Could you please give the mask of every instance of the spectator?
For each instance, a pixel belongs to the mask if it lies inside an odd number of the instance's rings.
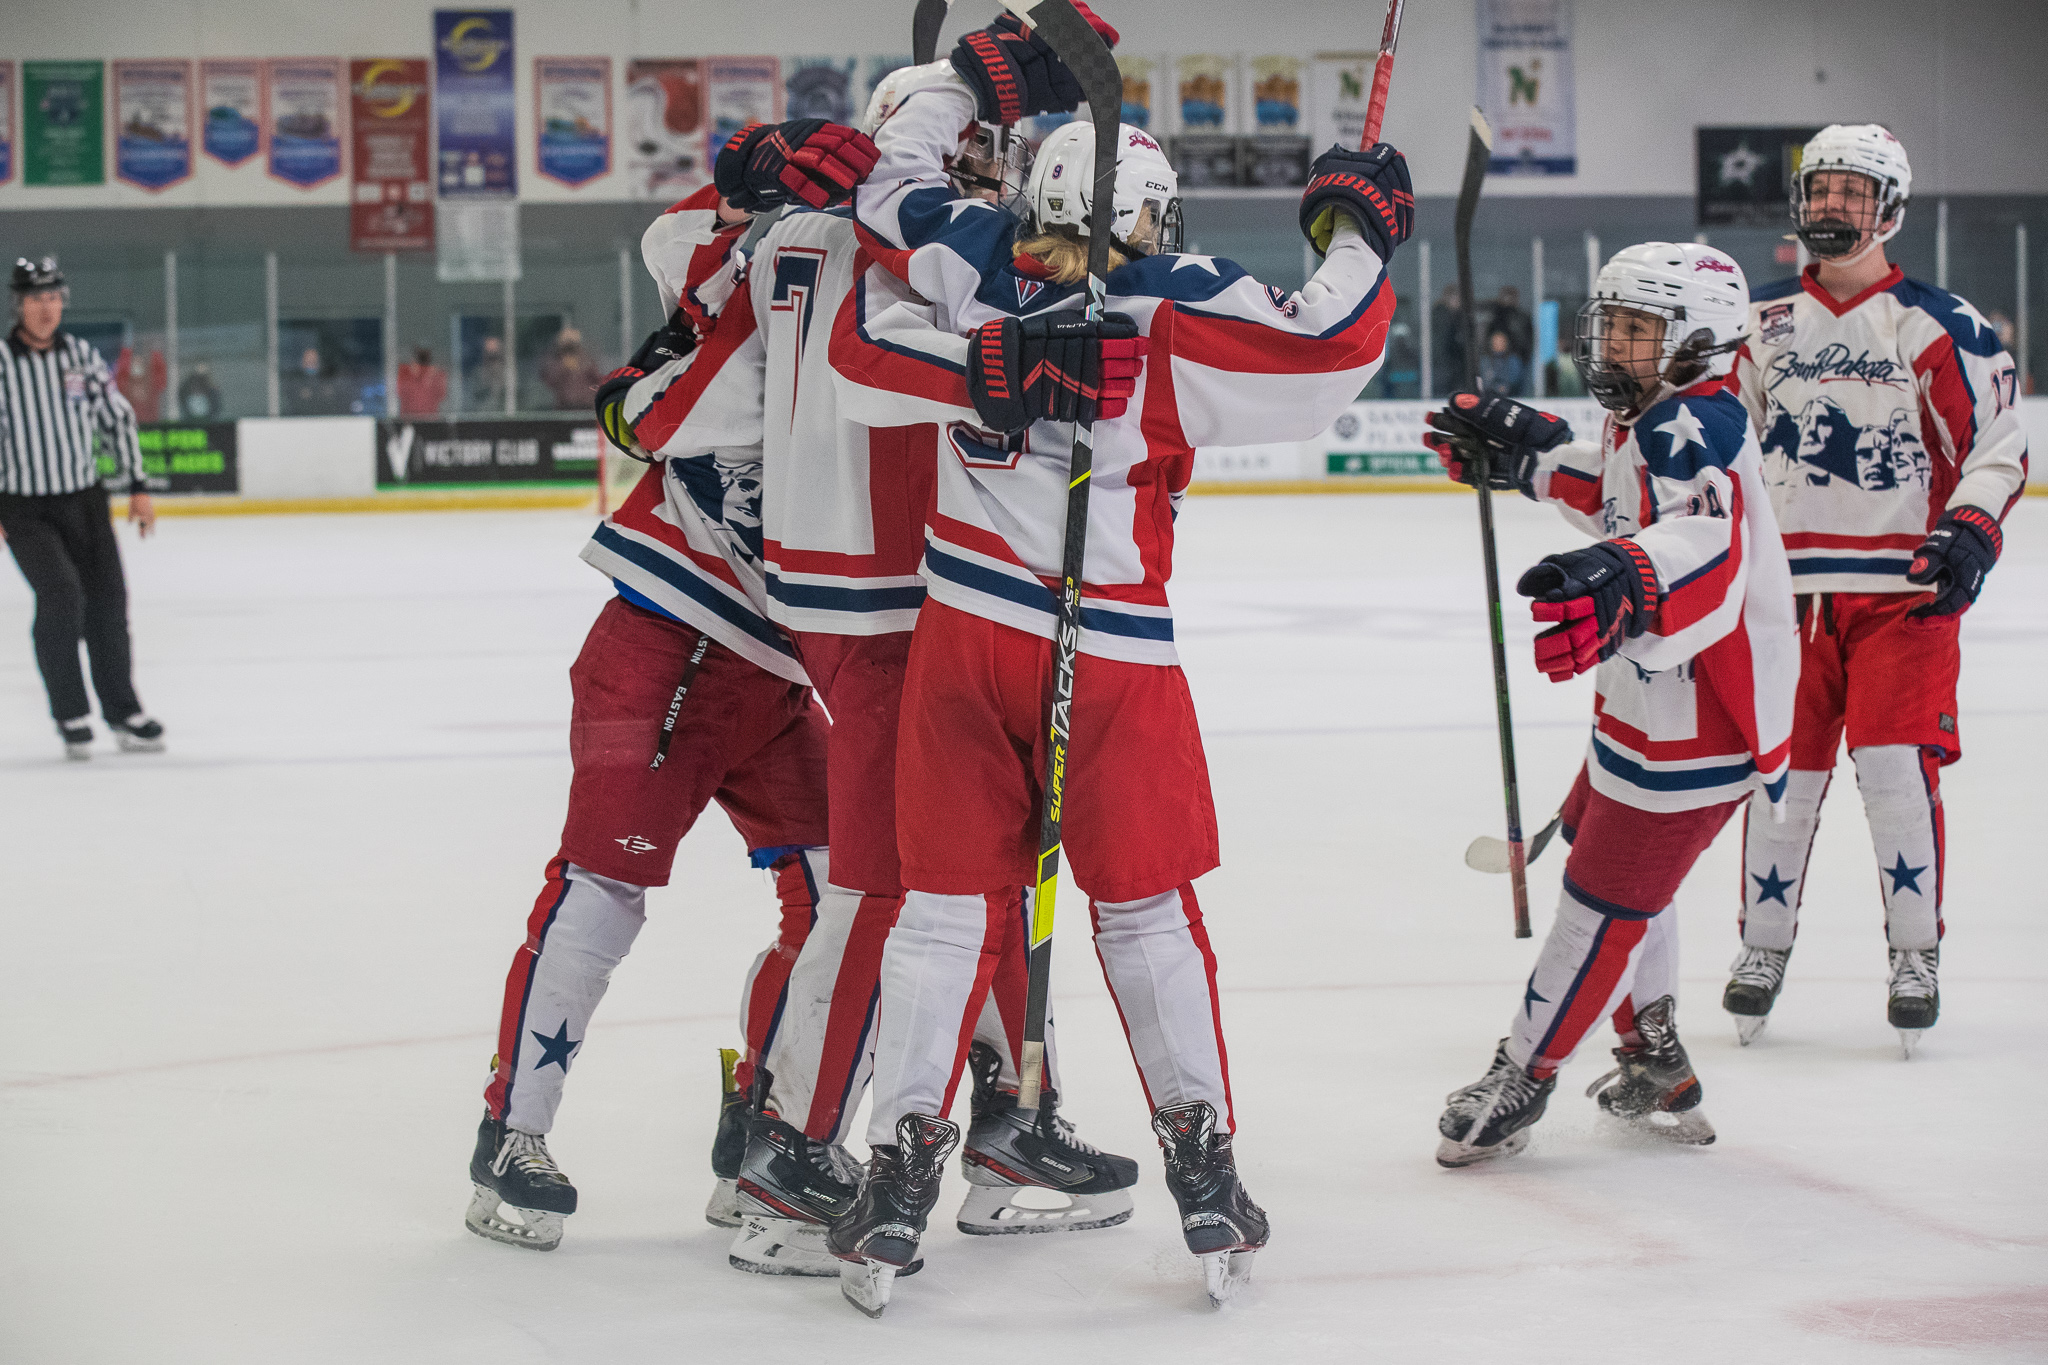
[[[286,377],[282,394],[282,408],[286,415],[330,415],[346,411],[346,404],[341,401],[335,380],[317,347],[309,346],[303,350],[297,368]]]
[[[224,410],[222,397],[210,374],[210,366],[199,362],[181,383],[178,390],[178,418],[182,420],[205,421],[219,418]]]
[[[1520,395],[1527,367],[1524,360],[1514,352],[1509,335],[1503,329],[1489,332],[1480,367],[1480,387],[1484,393],[1502,395]]]
[[[397,377],[400,413],[404,416],[431,416],[439,413],[446,398],[448,387],[447,372],[434,364],[431,350],[425,346],[418,346],[411,363],[399,365]]]
[[[1490,313],[1482,321],[1482,334],[1500,332],[1506,336],[1510,351],[1521,361],[1523,375],[1527,374],[1534,352],[1534,327],[1530,314],[1521,308],[1518,287],[1503,286],[1491,307]],[[1507,392],[1519,394],[1523,391],[1518,387]]]
[[[595,362],[584,348],[580,333],[574,326],[564,325],[549,354],[542,362],[539,373],[542,384],[550,391],[557,409],[588,411],[593,407],[597,387],[602,377]]]
[[[499,336],[489,335],[483,338],[479,358],[471,368],[468,377],[467,410],[481,414],[500,413],[504,410],[507,392],[507,379],[503,346]]]
[[[1432,307],[1432,386],[1435,392],[1427,396],[1441,396],[1464,386],[1466,382],[1464,312],[1458,287],[1454,284],[1445,286],[1438,300]]]

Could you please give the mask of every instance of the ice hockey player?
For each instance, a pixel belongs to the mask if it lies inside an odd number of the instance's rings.
[[[1797,234],[1815,260],[1801,275],[1757,291],[1734,383],[1761,435],[1767,482],[1790,560],[1800,626],[1801,668],[1785,820],[1747,819],[1740,949],[1723,1000],[1745,1044],[1762,1031],[1785,979],[1819,814],[1845,734],[1874,844],[1890,962],[1887,1014],[1907,1056],[1939,1015],[1938,968],[1946,856],[1940,770],[1961,756],[1957,691],[1960,623],[2002,550],[2001,522],[2026,485],[2028,450],[2019,416],[2017,370],[1988,322],[1963,299],[1905,276],[1886,259],[1885,243],[1899,232],[1912,185],[1906,150],[1885,127],[1871,124],[1828,126],[1804,147],[1793,198]]]
[[[708,803],[716,799],[745,839],[755,866],[773,869],[781,911],[780,933],[747,973],[740,1016],[747,1052],[728,1088],[743,1093],[778,1032],[788,976],[814,923],[850,917],[856,898],[830,884],[825,776],[827,723],[788,640],[766,617],[759,537],[760,453],[757,446],[722,449],[650,468],[617,513],[600,525],[581,557],[614,580],[618,593],[602,610],[570,672],[572,780],[566,826],[506,981],[497,1053],[470,1171],[474,1191],[465,1224],[481,1236],[543,1251],[558,1245],[577,1193],[546,1147],[566,1077],[612,974],[644,924],[645,889],[667,884],[676,847]],[[755,193],[767,198],[843,199],[872,161],[872,145],[853,129],[825,125],[783,128],[782,153],[756,177]],[[610,381],[611,388],[698,346],[691,312],[680,306],[691,285],[656,272],[672,317]],[[711,199],[668,228],[670,246],[696,240],[709,263],[718,257],[719,208]]]
[[[1741,802],[1760,791],[1765,810],[1783,798],[1798,659],[1787,565],[1764,486],[1758,443],[1727,380],[1749,318],[1746,282],[1731,258],[1706,245],[1650,243],[1623,249],[1604,266],[1577,323],[1577,362],[1590,390],[1611,415],[1595,441],[1576,440],[1565,422],[1508,398],[1460,391],[1431,420],[1430,442],[1455,480],[1521,491],[1602,540],[1543,559],[1518,581],[1537,621],[1557,623],[1535,639],[1537,667],[1558,682],[1597,667],[1595,717],[1587,759],[1563,807],[1563,834],[1571,845],[1556,916],[1510,1026],[1482,1079],[1447,1096],[1437,1160],[1453,1168],[1519,1152],[1554,1091],[1556,1074],[1603,1016],[1613,1016],[1616,1067],[1588,1087],[1604,1112],[1652,1136],[1699,1145],[1715,1136],[1699,1107],[1703,1092],[1675,1028],[1678,932],[1670,904],[1683,878]]]
[[[832,1227],[829,1242],[850,1264],[841,1288],[871,1316],[886,1308],[895,1269],[912,1262],[957,1130],[945,1117],[964,1019],[972,1016],[1004,892],[1033,876],[1046,740],[1045,711],[1074,419],[1093,420],[1094,460],[1063,854],[1090,898],[1096,946],[1142,1077],[1187,1241],[1219,1302],[1241,1286],[1269,1225],[1238,1179],[1232,1151],[1234,1121],[1211,949],[1191,881],[1217,865],[1216,824],[1198,726],[1176,654],[1168,595],[1175,506],[1190,477],[1194,446],[1309,437],[1333,418],[1376,370],[1394,301],[1382,265],[1413,225],[1406,162],[1390,147],[1326,154],[1303,204],[1302,223],[1328,259],[1299,293],[1264,287],[1227,260],[1179,253],[1178,177],[1149,134],[1125,125],[1119,135],[1108,308],[1100,325],[1081,321],[1095,134],[1085,121],[1054,129],[1037,152],[1023,221],[1004,206],[958,195],[942,165],[967,127],[1075,105],[1080,91],[1041,39],[1007,17],[960,42],[950,75],[908,93],[875,134],[882,160],[856,199],[856,218],[881,262],[931,303],[930,335],[967,338],[949,363],[861,329],[834,350],[842,373],[881,404],[893,390],[899,419],[947,422],[923,564],[929,594],[911,646],[897,784],[906,905],[885,949],[868,1172],[855,1210]],[[1041,388],[1057,392],[1041,415],[1020,403]]]
[[[785,1027],[770,1058],[770,1076],[736,1184],[739,1201],[731,1264],[747,1271],[838,1274],[838,1262],[822,1250],[821,1227],[851,1204],[854,1167],[841,1146],[872,1067],[874,1002],[883,946],[901,903],[894,776],[904,670],[924,588],[917,571],[936,457],[936,427],[862,427],[839,411],[829,348],[857,294],[914,304],[902,282],[873,269],[846,213],[788,211],[726,275],[734,283],[705,346],[624,393],[617,420],[630,439],[663,456],[696,458],[721,444],[762,443],[764,488],[762,511],[768,614],[785,629],[833,717],[827,761],[834,884],[858,890],[858,912],[816,925],[790,977]],[[1091,1229],[1128,1219],[1136,1162],[1094,1150],[1060,1117],[1057,1090],[1029,1123],[1014,1106],[1027,974],[1020,891],[1014,883],[1005,894],[989,999],[972,1029],[973,1125],[961,1157],[971,1186],[956,1221],[976,1235]],[[996,140],[976,130],[952,167],[965,192],[1007,175]],[[742,163],[766,139],[744,132],[719,159],[719,181],[741,209],[755,207],[737,183]],[[1064,1201],[1026,1195],[1026,1186],[1054,1190]],[[892,99],[893,77],[877,93],[878,106]]]

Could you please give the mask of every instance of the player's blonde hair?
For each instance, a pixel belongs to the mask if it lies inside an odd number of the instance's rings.
[[[1085,280],[1088,274],[1088,242],[1070,227],[1062,225],[1051,228],[1023,240],[1016,244],[1017,253],[1034,257],[1046,267],[1053,282],[1062,285],[1073,285]],[[1110,250],[1110,270],[1116,269],[1131,259],[1113,243]]]

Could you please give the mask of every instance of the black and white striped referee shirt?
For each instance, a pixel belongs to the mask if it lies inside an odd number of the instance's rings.
[[[49,350],[35,351],[12,329],[0,345],[0,493],[46,496],[74,493],[97,484],[101,478],[95,451],[95,434],[103,435],[122,472],[115,485],[141,489],[143,475],[135,411],[116,386],[102,355],[91,344],[60,330]]]

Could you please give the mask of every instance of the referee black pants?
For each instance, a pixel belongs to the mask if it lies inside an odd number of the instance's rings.
[[[0,495],[0,529],[37,602],[32,631],[36,655],[54,718],[60,722],[88,716],[89,708],[78,650],[82,639],[89,655],[94,693],[109,724],[125,720],[142,710],[133,687],[125,582],[106,491],[98,485],[75,493],[49,496]]]

